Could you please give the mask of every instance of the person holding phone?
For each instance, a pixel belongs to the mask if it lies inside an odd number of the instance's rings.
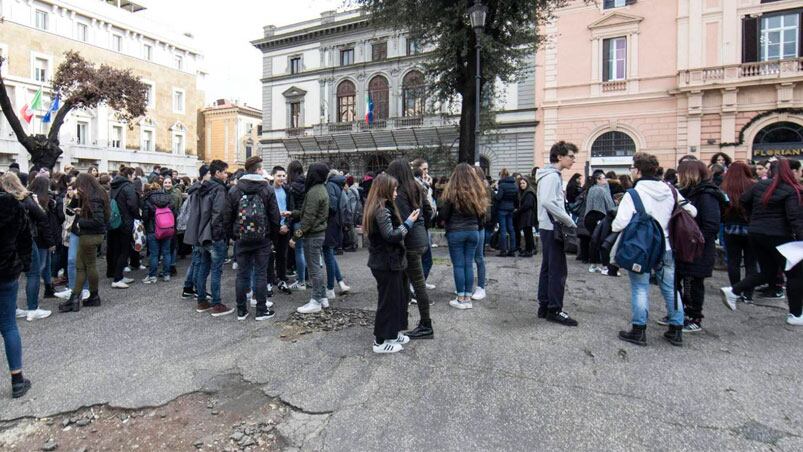
[[[405,238],[413,228],[420,215],[420,209],[413,210],[403,223],[396,202],[398,182],[392,176],[383,173],[375,178],[365,204],[363,223],[363,229],[370,240],[368,265],[377,283],[378,299],[374,331],[375,340],[372,348],[375,353],[395,353],[403,350],[403,345],[409,342],[410,338],[400,332],[407,329],[407,303],[409,296],[409,289],[405,277],[405,270],[407,266],[406,250],[404,244]]]

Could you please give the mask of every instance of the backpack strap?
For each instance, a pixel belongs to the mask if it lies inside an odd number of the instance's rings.
[[[634,205],[634,207],[637,213],[642,215],[646,213],[644,206],[637,191],[633,188],[627,190],[627,193],[630,194],[632,200]]]

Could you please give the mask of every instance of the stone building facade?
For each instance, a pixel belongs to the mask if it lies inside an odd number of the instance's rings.
[[[252,43],[263,52],[263,126],[261,140],[264,159],[272,164],[285,164],[291,159],[299,159],[306,163],[322,161],[357,175],[383,169],[394,157],[414,153],[456,157],[459,133],[459,106],[451,105],[434,106],[424,95],[425,87],[422,64],[429,50],[408,39],[404,32],[378,29],[371,26],[368,15],[358,9],[339,13],[325,11],[319,18],[281,27],[265,26],[263,37]],[[494,129],[484,134],[481,144],[481,163],[494,175],[504,166],[513,171],[530,171],[533,165],[532,153],[535,129],[534,72],[530,71],[518,84],[498,85],[499,99]],[[373,102],[374,121],[369,123],[365,119],[369,96]]]
[[[688,153],[706,161],[720,150],[739,160],[760,160],[778,154],[800,158],[803,147],[803,21],[803,0],[608,0],[590,3],[575,1],[558,12],[556,19],[543,28],[551,40],[537,56],[536,92],[539,126],[536,136],[535,161],[546,163],[550,146],[559,139],[575,142],[580,149],[576,167],[611,169],[626,173],[635,152],[644,151],[656,154],[664,167],[675,167],[678,159]]]
[[[67,50],[77,51],[90,62],[121,68],[129,68],[150,86],[147,115],[128,125],[117,120],[113,111],[103,105],[91,111],[75,110],[69,114],[60,132],[63,153],[56,168],[70,165],[80,169],[95,165],[102,171],[111,171],[123,164],[146,167],[156,164],[177,169],[180,173],[194,174],[197,167],[197,111],[203,104],[203,93],[199,87],[204,75],[201,68],[203,56],[194,48],[190,36],[175,35],[165,27],[159,27],[138,15],[143,8],[135,3],[97,0],[34,0],[30,1],[1,1],[0,8],[4,20],[0,29],[0,51],[6,60],[1,67],[6,86],[17,114],[39,88],[43,89],[42,109],[36,112],[31,124],[22,123],[28,133],[45,133],[49,125],[42,121],[53,95],[49,82]],[[0,169],[15,161],[25,170],[29,166],[28,154],[16,140],[4,116],[0,121]]]
[[[230,170],[242,168],[246,160],[253,155],[258,155],[260,147],[259,139],[262,128],[262,111],[256,108],[236,102],[223,99],[219,99],[212,105],[201,110],[199,116],[199,127],[201,138],[199,142],[199,158],[204,161],[209,162],[216,159],[222,160],[229,164]]]

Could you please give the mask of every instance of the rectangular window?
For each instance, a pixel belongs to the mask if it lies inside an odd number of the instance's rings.
[[[635,3],[634,1],[622,0],[604,0],[603,8],[606,9],[610,9],[614,8],[623,7],[629,4]]]
[[[76,127],[76,139],[77,143],[83,145],[87,144],[88,140],[88,123],[79,121]]]
[[[800,13],[792,13],[790,14],[780,14],[761,17],[760,22],[759,47],[759,55],[760,61],[766,61],[783,59],[788,58],[794,58],[798,57]]]
[[[173,95],[173,113],[184,113],[185,109],[184,98],[184,92],[179,90],[174,90]]]
[[[252,146],[250,145],[246,145],[245,148],[245,155],[246,159],[248,159],[252,157]]]
[[[623,37],[607,39],[603,40],[603,81],[608,82],[606,81],[622,80],[626,79],[627,38]]]
[[[421,47],[419,43],[415,40],[411,39],[407,39],[406,44],[406,55],[408,56],[415,55],[421,53]]]
[[[122,147],[122,142],[123,130],[121,126],[112,126],[111,142],[110,143],[112,148],[121,149]]]
[[[112,37],[112,49],[118,52],[122,52],[123,39],[121,35],[115,34]]]
[[[174,64],[176,69],[181,70],[183,69],[183,57],[180,55],[175,55],[174,58]]]
[[[290,73],[293,74],[297,74],[301,72],[301,57],[295,57],[290,59]]]
[[[151,45],[149,44],[144,44],[143,47],[143,58],[146,60],[151,61],[153,56],[152,53],[153,53],[153,49]]]
[[[143,150],[148,151],[152,151],[154,143],[153,142],[153,130],[143,130],[142,135],[142,146]]]
[[[301,102],[291,102],[290,105],[290,128],[297,128],[301,127]]]
[[[354,63],[354,51],[353,47],[348,49],[342,49],[340,52],[340,65],[345,66],[350,65]]]
[[[42,10],[35,10],[35,24],[36,28],[43,30],[48,30],[49,17],[47,12]]]
[[[147,99],[146,104],[148,108],[154,108],[155,106],[155,88],[154,84],[146,83],[147,87],[146,98]]]
[[[40,82],[47,82],[49,74],[48,73],[48,60],[41,58],[35,58],[34,65],[34,72],[33,77],[35,81]]]
[[[182,134],[174,134],[173,139],[173,152],[176,154],[183,154],[184,152],[184,135]]]
[[[77,23],[76,26],[76,39],[83,42],[87,42],[88,40],[88,25],[83,23]]]
[[[387,59],[387,42],[377,42],[372,44],[372,61],[381,61]]]

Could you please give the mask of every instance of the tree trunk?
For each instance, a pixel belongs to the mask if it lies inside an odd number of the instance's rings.
[[[462,100],[461,104],[460,133],[458,159],[460,163],[467,163],[475,165],[474,154],[476,138],[476,106],[479,101],[476,97],[476,34],[470,33],[471,37],[468,42],[469,50],[463,76],[464,82],[460,91]]]

